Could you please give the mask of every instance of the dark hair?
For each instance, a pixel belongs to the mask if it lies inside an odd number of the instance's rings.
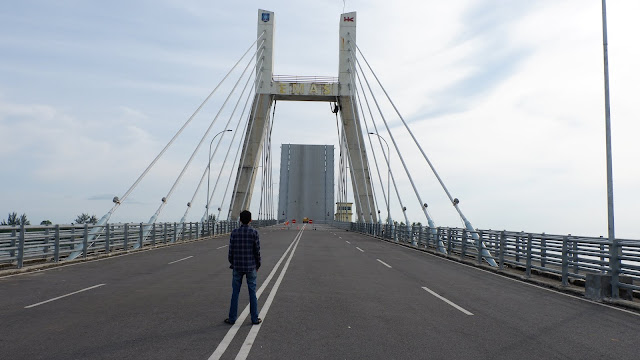
[[[250,223],[251,221],[251,212],[247,210],[245,210],[240,213],[240,220],[242,223],[246,225]]]

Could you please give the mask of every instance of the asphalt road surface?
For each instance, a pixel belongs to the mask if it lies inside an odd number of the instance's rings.
[[[0,278],[0,359],[407,359],[631,359],[640,357],[640,318],[638,314],[555,292],[407,248],[351,232],[309,224],[304,229],[260,228],[263,264],[258,274],[259,301],[261,325],[250,324],[246,283],[242,287],[239,308],[241,316],[235,326],[225,325],[231,293],[231,271],[227,262],[228,238],[218,238]]]

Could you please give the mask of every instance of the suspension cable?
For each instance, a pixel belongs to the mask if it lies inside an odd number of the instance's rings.
[[[258,52],[256,51],[253,56],[249,63],[248,63],[240,77],[233,87],[229,94],[223,103],[220,109],[205,132],[198,144],[169,191],[166,196],[162,198],[162,202],[155,214],[149,220],[148,224],[153,224],[164,207],[167,204],[168,200],[179,183],[181,179],[193,160],[200,147],[208,135],[211,129],[217,120],[222,111],[231,97],[237,86],[251,64],[254,57],[255,58]]]
[[[272,136],[273,128],[275,121],[275,112],[277,103],[274,99],[274,106],[271,120],[268,140],[269,142],[268,151],[269,149],[269,182],[270,196],[269,198],[270,204],[268,208],[269,212],[269,219],[275,219],[273,215],[274,213],[274,208],[273,185],[273,164],[272,141]]]
[[[464,216],[458,206],[458,201],[454,201],[450,194],[420,145],[395,105],[392,101],[373,70],[364,56],[364,55],[356,44],[356,47],[365,62],[389,101],[407,129],[415,143],[418,147],[449,198],[457,211],[465,223],[466,228],[472,233],[472,237],[477,240],[478,236],[469,222]],[[427,219],[429,226],[433,231],[435,229],[435,225],[427,209],[427,204],[423,202],[416,188],[412,178],[400,153],[399,149],[387,123],[386,119],[382,115],[382,119],[387,130],[390,136],[407,174],[409,178],[415,193],[420,203],[420,207],[423,211]],[[492,266],[496,264],[486,249],[484,243],[482,243],[482,251],[485,258]],[[444,245],[439,241],[438,243],[439,251],[445,252]],[[364,76],[367,85],[372,93],[367,77]],[[379,110],[380,109],[376,98],[373,96],[374,101]],[[362,73],[362,68],[358,59],[357,63]]]
[[[409,222],[403,202],[398,189],[394,174],[390,171],[391,178],[403,215],[407,224],[410,223]],[[375,132],[378,134],[378,129],[376,124],[375,119],[371,110],[370,104],[366,95],[367,94],[363,92],[366,104],[371,117]],[[385,154],[383,150],[383,155],[388,168],[390,168],[390,158],[391,154]],[[361,79],[361,72],[358,72],[358,80],[360,84],[363,89]],[[378,135],[378,141],[381,148],[383,147],[382,140]],[[374,96],[373,92],[371,92],[371,88],[369,87],[370,93]],[[391,199],[391,194],[389,194],[389,202]]]
[[[186,219],[191,207],[190,205],[193,203],[204,181],[205,176],[210,172],[210,165],[217,152],[222,141],[225,135],[231,121],[243,97],[247,87],[253,76],[253,70],[249,76],[248,76],[244,86],[241,93],[227,122],[224,127],[225,129],[216,145],[215,149],[208,160],[207,166],[203,172],[199,183],[195,191],[191,200],[188,205],[184,215],[180,222],[183,223]],[[206,208],[209,208],[210,202],[208,196],[207,197]]]
[[[356,70],[353,66],[353,62],[349,61],[351,65],[351,76],[350,74],[351,81],[354,85],[354,91],[355,95],[353,98],[354,102],[360,107],[360,112],[366,127],[366,116],[363,110],[358,91],[359,89],[355,84],[356,75],[358,75]],[[375,204],[376,209],[379,209],[376,196],[375,188],[371,182],[371,187]],[[358,130],[358,134],[362,134],[362,128],[359,120],[357,123],[356,130]],[[367,171],[370,181],[371,179],[371,171],[367,165]],[[373,219],[371,215],[371,207],[370,209],[370,220],[373,224]],[[372,146],[371,150],[374,154],[374,161],[375,159],[375,153]],[[358,135],[358,144],[360,149],[360,139]],[[366,144],[361,147],[366,151]],[[362,149],[360,150],[361,160],[362,158]],[[368,189],[366,181],[364,186]],[[378,175],[381,181],[380,175],[378,170]],[[363,165],[363,174],[364,172],[364,163]],[[370,138],[367,134],[367,136],[371,142]],[[377,167],[377,160],[376,162],[376,169]],[[356,108],[353,110],[357,110],[357,106]],[[367,128],[367,132],[368,134],[368,126]],[[353,103],[352,106],[355,106]]]
[[[252,185],[252,181],[247,181],[247,185],[245,189],[244,195],[242,203],[244,205],[246,205],[247,209],[250,208],[250,201],[249,199],[249,203],[247,203],[249,191],[250,191],[250,186]],[[267,116],[265,120],[266,124],[262,130],[261,138],[263,141],[263,147],[264,145],[264,141],[266,132],[268,129],[268,125],[271,119],[269,110],[268,112],[267,110]],[[255,163],[253,163],[251,169],[251,178],[253,178],[254,177],[256,172]],[[270,97],[269,102],[269,108],[273,100],[273,97]],[[254,117],[254,122],[255,120],[255,115]]]
[[[428,212],[424,211],[425,207],[424,206],[421,198],[418,192],[412,177],[406,164],[404,159],[392,134],[389,127],[376,98],[373,94],[369,83],[367,77],[362,74],[368,87],[370,92],[372,93],[373,99],[381,115],[381,117],[389,134],[406,173],[409,179],[415,194],[420,204],[420,208],[423,209],[425,215],[429,219]],[[409,224],[406,225],[409,226]]]
[[[384,187],[379,167],[377,160],[376,152],[374,150],[372,141],[370,136],[368,135],[369,145],[374,158],[374,162],[376,170],[382,191],[385,203],[388,210],[389,206],[389,202]],[[367,133],[369,134],[369,128],[367,123],[367,119],[363,108],[361,99],[360,92],[362,92],[362,85],[359,80],[360,87],[357,89],[359,90],[356,94],[358,98],[358,102],[360,106],[360,112],[361,112]],[[377,198],[375,195],[375,187],[374,189],[374,198],[376,201],[376,206],[379,212],[379,207],[377,202]],[[369,113],[372,119],[371,121],[374,122],[373,115],[369,108]],[[360,81],[360,76],[358,72],[357,77]],[[367,102],[368,107],[368,101],[365,97],[365,102]],[[362,97],[364,97],[364,92]],[[389,217],[389,213],[387,216]],[[381,151],[384,152],[384,150]]]
[[[247,119],[243,128],[243,135],[239,140],[233,164],[232,164],[230,176],[228,178],[227,184],[221,201],[221,205],[218,211],[218,218],[220,218],[222,208],[227,195],[228,191],[230,187],[231,181],[233,178],[233,172],[239,159],[243,143],[243,139],[246,137],[250,123],[251,116],[249,115]],[[230,200],[230,207],[227,216],[227,220],[230,220],[232,202]]]
[[[404,219],[407,224],[409,223],[409,219],[400,195],[400,191],[398,189],[398,185],[396,182],[396,178],[392,171],[390,171],[391,177],[391,181],[400,205]],[[371,113],[372,122],[375,132],[378,133],[378,128],[376,125],[375,119],[373,116],[366,93],[363,93],[367,107],[370,115]],[[391,161],[391,154],[385,154],[383,150],[382,154],[386,163],[387,163],[387,167],[390,167]],[[378,137],[378,144],[380,144],[380,148],[382,148],[382,141],[380,137]],[[358,80],[361,84],[360,77],[359,72],[358,75]],[[391,201],[391,194],[389,194],[389,201]],[[391,221],[391,219],[388,220]]]
[[[339,118],[338,120],[339,104],[338,100],[336,97],[335,108],[331,111],[335,114],[336,120],[337,131],[339,142],[339,170],[338,193],[338,202],[342,203],[346,203],[346,195],[342,194],[344,193],[343,177],[344,175],[343,166],[343,160],[344,162],[343,153],[342,136],[340,131]],[[346,209],[336,209],[338,214],[342,213],[342,216],[339,217],[341,222],[346,218],[346,214],[341,211]]]
[[[373,223],[372,211],[366,177],[364,170],[365,165],[364,163],[361,144],[360,143],[361,130],[358,123],[356,113],[354,102],[355,102],[355,97],[351,97],[351,111],[353,118],[356,137],[357,139],[358,151],[361,163],[361,167],[367,202],[369,213],[370,222]],[[349,156],[351,163],[352,169],[351,171],[353,176],[354,169],[353,168],[353,162],[351,161],[350,148],[349,151]],[[350,86],[354,86],[353,87],[355,93],[356,85],[352,80]],[[362,207],[358,208],[363,216],[362,211]],[[350,76],[351,78],[354,72],[352,71]],[[356,188],[358,182],[355,180]],[[358,197],[360,197],[360,194],[358,190]],[[351,69],[353,69],[353,65],[351,65]],[[352,40],[349,40],[350,45]],[[349,57],[349,62],[352,62]],[[343,120],[343,127],[344,125],[344,118]],[[351,180],[357,179],[355,177]]]
[[[219,172],[212,192],[208,200],[209,205],[210,204],[216,192],[223,171],[225,167],[235,139],[238,135],[238,130],[240,129],[240,125],[243,123],[244,115],[246,111],[249,100],[252,96],[254,90],[255,82],[254,82],[246,98],[243,108],[243,110],[236,125],[231,142],[226,152],[224,160]],[[233,167],[235,167],[235,162],[231,169],[231,173],[233,173]],[[205,217],[206,215],[206,209],[202,216]],[[242,138],[240,138],[240,143],[242,143]],[[221,214],[219,212],[217,220]],[[230,174],[229,179],[233,178]],[[221,203],[220,210],[222,206]]]
[[[194,201],[196,197],[200,190],[205,178],[210,171],[210,165],[217,152],[222,141],[225,136],[230,123],[243,97],[249,83],[254,75],[254,70],[249,75],[235,105],[233,110],[226,123],[224,127],[224,131],[220,137],[213,152],[210,157],[208,155],[208,161],[207,166],[204,170],[200,180],[189,203],[187,204],[187,208],[180,222],[180,223],[184,223]],[[209,202],[208,195],[207,197],[206,208],[208,208],[210,203]],[[201,221],[205,221],[204,217]],[[205,214],[206,217],[206,211]]]
[[[154,159],[126,192],[119,198],[115,197],[113,200],[115,204],[98,222],[96,225],[100,225],[100,226],[106,224],[111,216],[137,186],[140,182],[168,149],[191,122],[213,95],[219,88],[233,71],[249,52],[254,45],[263,37],[266,31],[263,31],[249,47],[236,63],[234,65],[194,112],[182,126],[169,142]],[[97,226],[96,229],[101,229]]]
[[[259,79],[257,71],[256,74],[256,92],[254,96],[254,101],[252,106],[252,110],[250,114],[249,128],[245,138],[246,143],[250,137],[252,133],[256,115],[256,112],[260,97],[257,92]],[[243,150],[243,154],[236,178],[234,184],[234,193],[238,188],[240,179],[242,174],[242,170],[244,166],[246,158],[246,154]],[[236,198],[235,194],[231,197],[229,216],[235,204]],[[261,59],[260,71],[264,71],[264,59]],[[243,206],[246,199],[246,193],[242,204]]]

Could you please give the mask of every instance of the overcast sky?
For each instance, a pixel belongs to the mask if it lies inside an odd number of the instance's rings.
[[[191,0],[118,1],[26,1],[6,2],[0,12],[0,153],[3,159],[0,195],[0,219],[10,212],[26,213],[34,225],[45,219],[67,224],[83,211],[100,217],[112,207],[111,198],[122,195],[255,39],[259,7],[276,13],[274,74],[337,76],[339,15],[344,11],[358,11],[357,42],[454,197],[459,198],[461,209],[476,228],[598,236],[607,234],[607,217],[601,0],[559,0],[345,1],[259,1],[226,2]],[[619,237],[640,238],[637,217],[640,213],[640,157],[638,97],[640,93],[639,1],[635,0],[609,0],[608,5],[610,79],[616,233]],[[220,99],[208,106],[114,216],[111,221],[148,221],[216,112]],[[326,103],[277,103],[273,138],[275,159],[280,159],[279,144],[337,144],[335,120]],[[438,226],[461,226],[460,220],[417,150],[409,147],[410,139],[393,118],[397,137],[421,194]],[[206,153],[198,158],[160,217],[161,221],[179,221],[206,165]],[[399,180],[410,221],[426,222],[407,180]],[[205,194],[201,198],[189,220],[201,219]],[[402,220],[399,204],[391,202],[393,219]],[[394,174],[403,172],[398,157],[392,159]]]

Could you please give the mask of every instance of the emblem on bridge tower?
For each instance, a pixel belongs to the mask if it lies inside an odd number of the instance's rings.
[[[270,18],[270,13],[263,12],[261,16],[262,21],[265,22],[269,22]]]

